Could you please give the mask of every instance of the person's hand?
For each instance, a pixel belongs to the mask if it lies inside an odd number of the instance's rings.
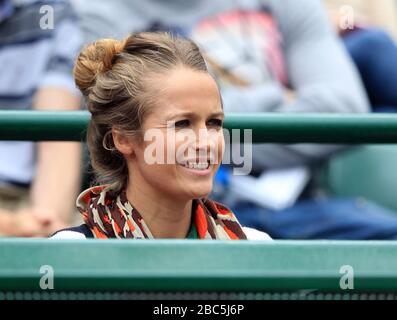
[[[290,102],[291,102],[296,99],[296,92],[294,90],[290,89],[285,89],[284,92],[284,98],[287,103]]]
[[[58,230],[66,227],[67,225],[62,220],[57,218],[54,214],[52,215],[48,214],[48,212],[43,212],[33,208],[24,208],[15,213],[6,211],[0,211],[0,232],[2,236],[19,237],[46,237]]]
[[[50,209],[44,208],[43,207],[39,208],[32,207],[24,210],[32,215],[41,225],[47,237],[48,236],[61,229],[68,227],[68,225],[66,222],[66,218],[62,217],[62,215]]]
[[[42,226],[34,216],[26,212],[20,211],[14,213],[14,212],[3,210],[0,213],[0,232],[2,236],[17,237],[24,237],[43,236],[44,234],[42,228]]]

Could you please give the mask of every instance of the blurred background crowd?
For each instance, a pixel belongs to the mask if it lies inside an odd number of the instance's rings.
[[[218,83],[223,97],[225,112],[334,113],[397,112],[397,0],[391,0],[159,0],[0,0],[0,109],[25,110],[84,110],[84,104],[74,84],[72,73],[74,62],[82,46],[100,38],[124,38],[128,33],[140,31],[166,31],[193,39],[201,48],[211,73]],[[393,146],[363,146],[355,147],[309,144],[278,145],[274,144],[253,145],[253,169],[249,177],[233,176],[230,166],[221,166],[212,197],[230,206],[242,224],[265,231],[275,239],[397,239],[397,206],[394,175],[397,151]],[[75,142],[22,142],[0,141],[0,236],[48,236],[57,230],[78,222],[79,217],[75,209],[75,198],[83,186],[92,182],[85,147]]]

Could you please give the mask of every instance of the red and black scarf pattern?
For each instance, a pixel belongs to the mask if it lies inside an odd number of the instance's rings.
[[[103,185],[90,188],[81,193],[76,202],[77,207],[82,214],[85,222],[92,232],[95,238],[102,239],[114,238],[143,239],[152,239],[154,238],[144,220],[137,210],[129,203],[125,190],[117,194],[107,186]],[[193,201],[193,207],[194,221],[199,239],[213,239],[232,240],[247,239],[247,238],[241,226],[232,212],[223,205],[208,199],[198,199]]]

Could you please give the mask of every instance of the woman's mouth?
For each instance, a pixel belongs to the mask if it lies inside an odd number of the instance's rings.
[[[199,170],[204,170],[208,169],[209,165],[210,165],[208,160],[207,162],[187,162],[184,164],[180,164],[183,165],[185,168]]]
[[[212,166],[209,160],[204,160],[206,161],[201,160],[199,161],[193,160],[191,161],[185,161],[177,164],[179,164],[179,165],[193,173],[200,175],[207,175],[212,172],[211,167]]]

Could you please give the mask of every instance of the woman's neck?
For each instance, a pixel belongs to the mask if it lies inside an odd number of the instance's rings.
[[[189,230],[191,223],[192,200],[186,201],[179,201],[170,198],[158,193],[155,194],[138,186],[130,183],[127,187],[126,194],[128,200],[134,208],[136,208],[144,220],[154,238],[185,238]]]

